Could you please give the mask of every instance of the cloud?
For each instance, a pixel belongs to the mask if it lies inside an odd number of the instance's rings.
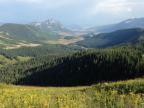
[[[8,0],[0,0],[0,3],[7,3],[11,4],[9,3],[16,4],[21,4],[34,7],[37,8],[58,8],[63,6],[70,5],[77,3],[77,0],[10,0],[12,1]],[[78,0],[80,1],[82,0]]]
[[[108,14],[119,15],[123,13],[123,14],[125,13],[129,13],[134,11],[135,10],[140,9],[138,8],[143,8],[144,10],[143,4],[144,6],[144,1],[140,0],[102,0],[99,2],[95,2],[93,6],[92,7],[88,9],[89,13],[89,14],[94,15],[101,13]]]
[[[49,8],[54,8],[66,6],[77,5],[79,4],[80,7],[84,7],[83,6],[84,1],[88,5],[83,8],[90,9],[88,10],[92,13],[90,14],[95,14],[103,12],[108,13],[113,13],[115,14],[119,12],[124,12],[122,11],[130,12],[134,10],[132,9],[136,9],[134,8],[140,6],[144,5],[144,1],[142,0],[84,0],[86,1],[82,0],[0,0],[0,3],[7,3],[11,4],[9,3],[18,4],[16,3],[20,4],[27,5],[34,7]]]
[[[143,13],[144,7],[144,0],[0,0],[0,8],[1,6],[0,12],[1,16],[1,20],[12,20],[12,18],[16,21],[22,19],[25,21],[33,20],[34,19],[39,20],[48,18],[49,16],[65,21],[63,22],[72,23],[74,22],[83,23],[91,22],[92,24],[97,21],[97,23],[103,24],[121,20],[133,17],[144,17]]]

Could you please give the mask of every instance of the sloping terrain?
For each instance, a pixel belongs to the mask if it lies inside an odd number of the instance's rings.
[[[60,31],[56,32],[55,31],[50,29],[50,30],[44,30],[44,28],[45,26],[45,29],[49,29],[47,27],[50,26],[56,26],[57,22],[53,23],[49,21],[50,22],[42,22],[42,24],[44,27],[40,28],[37,25],[36,27],[36,23],[30,25],[26,24],[14,24],[10,23],[4,24],[0,26],[0,34],[1,42],[0,40],[1,47],[3,46],[7,46],[6,49],[11,49],[30,46],[31,47],[36,46],[40,46],[38,45],[46,43],[50,44],[53,43],[57,44],[74,43],[74,42],[79,40],[79,36],[77,39],[76,35],[74,41],[72,38],[71,40],[63,39],[65,36],[72,35],[74,35],[69,32],[67,32],[60,29],[58,30]],[[63,42],[59,42],[63,40],[65,41]],[[45,24],[47,25],[44,25]]]
[[[40,30],[40,29],[36,27],[31,25],[21,24],[14,24],[8,23],[6,24],[5,24],[1,26],[0,27],[0,32],[2,32],[8,34],[10,38],[12,38],[16,40],[20,40],[31,41],[29,42],[34,41],[32,42],[37,41],[39,41],[47,39],[52,39],[50,38],[55,39],[57,39],[59,35],[55,33],[54,33],[51,31],[44,32]]]
[[[86,35],[84,40],[77,42],[77,46],[78,45],[91,48],[99,48],[110,47],[116,45],[129,44],[133,44],[143,41],[144,34],[144,30],[142,29],[137,28],[135,29],[128,29],[120,30],[109,33],[104,33],[96,35],[95,34],[91,36],[92,35],[87,34],[89,35]]]
[[[124,29],[139,28],[144,28],[144,18],[134,18],[132,19],[128,19],[116,24],[107,25],[98,27],[94,27],[87,29],[90,31],[98,33],[112,32],[118,30]]]
[[[65,54],[63,49],[63,53],[59,53],[59,55],[53,55],[55,54],[50,55],[50,51],[42,50],[34,50],[36,51],[34,54],[40,53],[42,55],[44,52],[45,56],[39,56],[25,63],[21,63],[7,66],[1,69],[0,72],[1,77],[0,82],[29,85],[48,86],[62,86],[83,85],[88,85],[96,83],[103,81],[113,81],[126,79],[133,78],[143,75],[143,61],[142,54],[140,50],[139,51],[134,48],[128,47],[121,48],[109,49],[98,50],[100,49],[94,50],[89,50],[75,53],[70,55],[66,53]],[[26,50],[25,52],[25,56],[27,54]],[[69,51],[72,52],[72,49]],[[19,55],[21,55],[22,51]]]
[[[143,108],[144,106],[144,95],[143,97],[144,91],[144,79],[137,79],[133,80],[123,81],[117,82],[99,83],[99,84],[91,86],[77,87],[38,87],[18,86],[0,84],[0,94],[1,92],[0,99],[0,105],[4,108],[14,107],[17,108],[32,108],[30,107],[39,108],[107,108],[105,107],[112,108]]]
[[[13,35],[9,35],[9,33],[4,32],[0,32],[0,48],[7,49],[16,49],[24,47],[33,47],[31,48],[35,47],[40,46],[42,45],[38,43],[30,43],[30,39],[28,42],[26,41],[15,39],[15,37],[10,37]]]
[[[20,62],[25,62],[31,59],[31,57],[26,56],[28,57],[24,56],[26,57],[20,56],[18,56],[14,58],[13,57],[9,57],[4,55],[0,55],[0,68],[4,67],[8,65],[11,65],[12,63],[12,65],[17,63]]]
[[[15,63],[26,61],[30,59],[31,58],[33,58],[38,57],[36,58],[43,56],[51,56],[49,57],[58,56],[62,56],[66,55],[70,53],[77,52],[75,51],[81,50],[80,46],[79,48],[74,46],[56,45],[49,45],[47,44],[39,46],[31,46],[28,44],[21,44],[21,48],[20,46],[17,46],[18,47],[20,48],[16,48],[16,46],[17,45],[13,46],[9,44],[10,45],[5,46],[5,48],[1,49],[0,50],[0,67],[6,66],[12,64],[17,64]],[[31,45],[33,45],[32,43]],[[34,45],[36,45],[35,43]]]
[[[58,21],[53,19],[49,19],[45,21],[38,22],[34,22],[29,24],[17,24],[7,23],[0,26],[0,33],[4,33],[2,34],[4,35],[0,36],[1,39],[0,44],[2,48],[3,44],[7,45],[7,43],[10,44],[8,43],[14,43],[14,45],[12,44],[12,47],[8,46],[8,48],[6,49],[19,48],[19,46],[27,46],[24,44],[28,44],[30,46],[37,46],[40,44],[46,43],[51,44],[60,44],[67,45],[77,43],[77,45],[79,45],[83,47],[107,47],[119,44],[121,44],[129,42],[131,43],[135,39],[139,38],[138,34],[136,34],[133,32],[138,32],[141,30],[136,30],[133,28],[144,28],[144,18],[137,18],[133,19],[129,19],[121,22],[117,24],[103,26],[101,27],[95,27],[87,29],[84,29],[83,32],[80,30],[82,32],[68,30],[67,28]],[[88,34],[92,32],[93,33],[92,36]],[[132,31],[134,34],[135,36],[132,35]],[[98,33],[102,33],[98,35],[97,36]],[[33,45],[33,44],[37,44],[38,45]],[[107,32],[109,33],[104,33]],[[124,33],[119,33],[122,32]]]
[[[47,20],[38,22],[34,22],[29,25],[31,25],[35,27],[40,29],[40,30],[44,32],[49,32],[47,31],[51,32],[55,32],[57,33],[64,32],[72,32],[64,26],[60,21],[53,19],[49,19]]]
[[[30,26],[19,24],[5,24],[1,26],[0,27],[0,31],[5,33],[9,34],[9,37],[14,39],[17,40],[15,39],[19,40],[23,40],[32,41],[33,39],[33,41],[37,39],[38,39],[36,33],[35,34],[34,30],[35,29],[31,30],[33,28],[28,27]]]

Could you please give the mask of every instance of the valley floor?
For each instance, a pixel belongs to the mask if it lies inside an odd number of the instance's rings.
[[[0,108],[144,108],[144,79],[139,79],[125,81],[113,82],[105,83],[101,83],[94,85],[90,86],[78,87],[38,87],[20,86],[8,85],[4,84],[0,84]]]
[[[84,38],[80,36],[76,36],[71,39],[64,39],[64,37],[61,38],[57,40],[50,40],[45,42],[45,43],[52,44],[58,44],[67,45],[76,43],[76,42],[84,40]]]

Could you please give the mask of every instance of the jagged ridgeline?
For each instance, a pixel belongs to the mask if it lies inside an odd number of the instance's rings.
[[[0,82],[10,83],[15,84],[34,85],[45,86],[62,86],[83,85],[87,85],[99,82],[105,81],[109,81],[124,80],[126,79],[138,77],[144,74],[143,60],[142,53],[137,50],[133,48],[122,47],[120,48],[100,49],[83,51],[75,53],[65,57],[53,57],[45,56],[31,59],[30,61],[7,66],[8,67],[3,67],[0,71],[0,75],[1,77]]]

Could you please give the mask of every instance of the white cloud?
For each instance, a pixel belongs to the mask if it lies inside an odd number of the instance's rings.
[[[54,9],[66,7],[71,7],[75,8],[75,5],[79,6],[79,11],[81,8],[81,11],[88,15],[92,15],[94,16],[100,13],[105,14],[119,15],[125,13],[130,13],[136,10],[144,10],[144,0],[0,0],[1,5],[3,3],[23,4],[22,5],[30,6],[30,7],[35,9],[36,8],[50,9]],[[87,5],[82,5],[85,4]]]
[[[143,8],[144,10],[144,1],[140,0],[102,0],[99,2],[96,1],[92,7],[88,9],[89,13],[89,14],[94,15],[98,14],[99,13],[104,13],[109,14],[120,15],[121,13],[125,13],[134,12],[132,11],[136,10],[140,8]]]

